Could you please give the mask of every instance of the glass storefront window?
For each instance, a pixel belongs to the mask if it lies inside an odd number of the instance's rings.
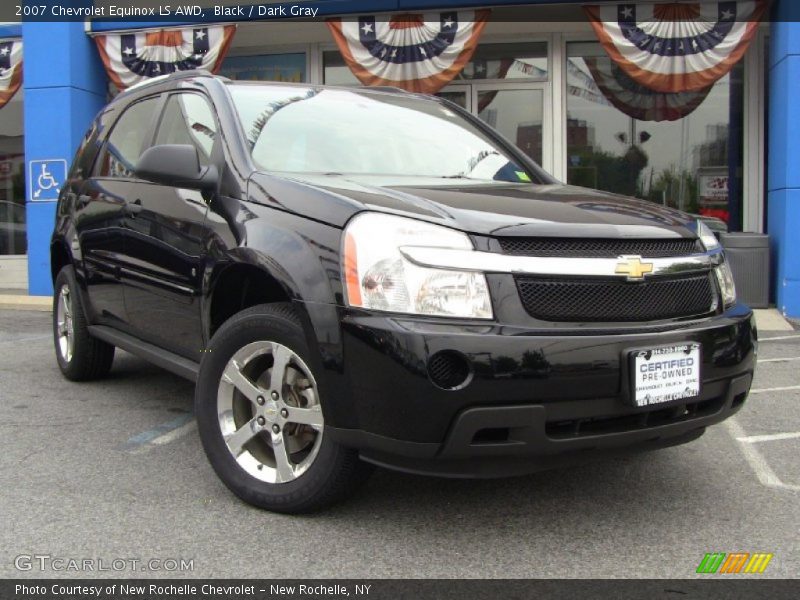
[[[244,56],[229,56],[225,58],[219,74],[234,80],[247,80],[270,81],[302,83],[306,81],[306,58],[305,53],[298,53],[254,55]]]
[[[27,253],[25,194],[23,118],[23,94],[21,89],[4,107],[0,108],[0,255],[23,255]]]
[[[345,62],[339,50],[323,51],[323,83],[327,85],[341,85],[346,86],[355,85],[359,85],[359,81],[351,71]]]
[[[616,67],[598,43],[572,43],[568,45],[567,84],[567,163],[568,183],[634,196],[686,211],[720,218],[726,222],[730,230],[741,230],[742,208],[743,68],[740,64],[703,94],[675,95],[653,108],[634,102],[632,91],[641,91],[626,77],[619,89],[609,85],[608,74],[615,74],[620,82]],[[689,113],[673,121],[651,119],[665,117],[664,104],[672,111]]]
[[[491,79],[514,80],[548,80],[548,71],[547,42],[479,44],[472,58],[452,83]],[[347,66],[338,50],[323,51],[324,83],[331,85],[358,85],[358,81]]]
[[[548,73],[547,42],[525,43],[479,44],[471,59],[454,81],[467,80],[502,79],[548,80]]]

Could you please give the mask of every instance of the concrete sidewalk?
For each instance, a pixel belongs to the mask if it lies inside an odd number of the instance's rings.
[[[0,290],[0,309],[4,309],[34,311],[52,311],[52,297],[48,296],[31,296],[25,295],[24,291],[8,290]]]

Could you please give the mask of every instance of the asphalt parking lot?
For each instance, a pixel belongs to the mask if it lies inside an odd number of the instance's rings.
[[[0,541],[0,577],[85,576],[93,573],[14,568],[19,555],[47,555],[55,558],[102,559],[107,567],[115,559],[193,560],[193,571],[101,572],[101,576],[235,577],[282,578],[375,577],[521,578],[538,577],[691,577],[706,552],[769,552],[775,555],[762,577],[798,577],[800,568],[800,332],[761,332],[760,362],[750,400],[736,418],[710,429],[700,440],[686,446],[513,479],[489,481],[449,481],[379,471],[357,497],[320,515],[297,517],[270,514],[240,503],[217,479],[204,457],[191,416],[193,385],[120,351],[109,379],[87,384],[68,383],[59,374],[54,360],[47,313],[0,311]]]

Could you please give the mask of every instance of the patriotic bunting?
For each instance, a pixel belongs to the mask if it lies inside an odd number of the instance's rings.
[[[0,109],[7,104],[19,89],[22,83],[22,40],[18,39],[12,40],[0,40]]]
[[[389,18],[366,16],[350,19],[332,19],[327,22],[338,47],[348,66],[362,84],[370,86],[382,85],[399,87],[410,91],[434,94],[458,75],[472,56],[490,13],[487,9],[474,11],[453,11],[429,14],[399,15]]]
[[[610,57],[629,76],[638,83],[654,91],[665,93],[698,92],[704,90],[729,72],[745,53],[769,4],[768,0],[736,1],[692,3],[630,3],[595,5],[583,7],[599,40]]]
[[[215,72],[219,69],[235,32],[235,26],[209,26],[204,27],[177,29],[161,29],[130,33],[101,35],[96,37],[95,41],[109,77],[119,89],[124,89],[147,78],[168,74],[176,71],[196,69],[200,68]]]
[[[635,82],[615,63],[608,58],[585,58],[585,62],[597,86],[608,101],[628,116],[641,121],[676,121],[688,115],[701,105],[710,91],[711,87],[695,92],[686,92],[671,94],[655,92]]]

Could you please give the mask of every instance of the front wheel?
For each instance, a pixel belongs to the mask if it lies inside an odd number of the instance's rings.
[[[298,317],[289,304],[267,304],[248,309],[232,317],[214,336],[201,364],[196,391],[195,408],[201,440],[212,467],[231,491],[248,503],[277,512],[294,513],[308,512],[322,508],[350,494],[369,474],[371,467],[361,461],[355,451],[341,446],[326,436],[322,400],[308,359],[309,353]]]

